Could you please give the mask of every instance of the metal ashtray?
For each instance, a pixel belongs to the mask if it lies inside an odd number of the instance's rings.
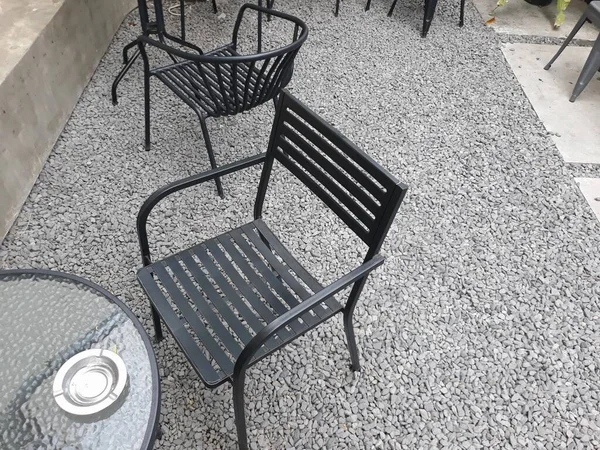
[[[128,376],[124,361],[115,353],[109,350],[93,349],[78,353],[63,364],[56,375],[53,385],[53,395],[59,407],[69,414],[80,416],[87,416],[104,411],[117,401],[126,388]]]

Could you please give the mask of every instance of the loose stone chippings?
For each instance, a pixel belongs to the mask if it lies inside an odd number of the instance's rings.
[[[459,2],[440,2],[428,38],[419,38],[422,1],[400,1],[392,18],[385,17],[390,3],[375,2],[365,14],[363,1],[343,0],[339,17],[333,17],[334,1],[277,0],[274,5],[305,20],[311,32],[297,59],[289,90],[411,187],[383,250],[389,260],[369,280],[354,316],[363,365],[361,374],[351,375],[341,320],[330,321],[249,370],[246,389],[249,445],[260,450],[467,448],[600,448],[600,340],[600,229],[563,161],[503,57],[498,39],[468,2],[465,27],[457,28]],[[152,151],[143,151],[142,65],[136,63],[119,87],[119,106],[110,103],[110,84],[122,66],[121,49],[140,32],[135,10],[125,21],[70,118],[17,221],[0,248],[1,267],[40,267],[75,273],[100,284],[127,303],[151,331],[150,309],[134,275],[141,265],[135,229],[136,212],[150,193],[166,183],[210,168],[194,112],[153,80]],[[156,449],[201,448],[207,450],[236,448],[230,386],[205,390],[168,333],[156,349],[161,372],[163,395],[160,421],[164,433]],[[239,211],[251,211],[259,169],[251,169],[222,179],[227,198],[219,200],[211,183],[185,192],[159,205],[150,228],[153,256],[160,258],[250,220]],[[292,235],[282,223],[276,231],[303,264],[323,282],[332,281],[357,262],[357,250],[331,255],[334,248],[354,248],[343,228],[308,192],[288,188],[292,180],[276,169],[265,209],[294,223]],[[245,114],[208,122],[218,165],[265,151],[273,117],[271,103]],[[210,1],[189,4],[187,38],[205,49],[227,40],[240,2],[218,2],[223,19],[212,13]],[[177,18],[168,16],[170,30],[177,35]],[[155,63],[169,59],[156,52]]]

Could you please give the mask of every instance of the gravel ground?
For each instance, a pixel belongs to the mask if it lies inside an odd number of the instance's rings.
[[[249,440],[254,449],[541,448],[600,448],[600,304],[600,228],[572,179],[571,169],[564,163],[501,54],[499,37],[484,27],[472,5],[467,5],[466,26],[458,29],[458,4],[440,4],[428,39],[419,38],[422,1],[400,1],[392,19],[385,16],[389,3],[376,2],[367,14],[357,0],[344,0],[339,18],[332,17],[333,1],[278,0],[276,5],[305,19],[312,32],[299,57],[290,89],[411,187],[383,250],[389,259],[369,282],[356,313],[357,335],[364,368],[358,375],[350,373],[341,320],[333,320],[249,370],[247,397]],[[124,23],[77,106],[20,215],[0,249],[1,267],[44,267],[83,275],[115,292],[151,330],[148,304],[134,277],[140,263],[134,225],[137,210],[148,194],[165,183],[208,168],[198,122],[189,109],[157,85],[153,94],[153,149],[143,151],[141,64],[136,64],[121,86],[120,105],[110,105],[109,86],[121,66],[119,51],[139,30],[135,12]],[[155,448],[235,449],[236,443],[230,386],[210,391],[203,387],[170,337],[156,346],[162,377],[163,395],[161,421],[165,435]],[[155,256],[166,255],[250,218],[258,171],[251,170],[225,179],[226,200],[218,199],[212,183],[174,197],[153,214],[151,234]],[[278,171],[267,208],[282,237],[304,263],[326,283],[358,261],[358,248],[304,191],[295,196],[287,178]],[[263,151],[274,111],[269,103],[245,115],[208,121],[219,164]],[[204,48],[228,41],[238,3],[220,1],[224,19],[211,14],[209,3],[193,4],[189,16],[189,36]]]

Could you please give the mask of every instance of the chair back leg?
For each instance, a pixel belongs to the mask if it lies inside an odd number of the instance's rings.
[[[583,25],[587,19],[587,15],[584,11],[584,13],[578,21],[575,26],[571,32],[564,41],[561,46],[557,52],[548,63],[544,68],[545,70],[549,70],[551,66],[564,50],[568,45]]]
[[[576,83],[571,97],[569,102],[574,102],[575,100],[585,88],[600,68],[600,34],[599,34],[582,70]]]
[[[427,35],[431,25],[437,4],[437,0],[425,0],[425,7],[422,32],[421,38],[425,38]]]
[[[217,168],[216,162],[210,138],[206,124],[205,118],[203,116],[199,115],[201,126],[202,131],[208,155],[211,166],[213,169]],[[220,178],[218,176],[215,180],[218,194],[222,199],[224,196],[223,190]]]
[[[464,26],[464,18],[465,4],[466,0],[461,0],[460,11],[460,13],[459,26],[462,27]]]
[[[151,146],[150,127],[150,74],[146,69],[144,72],[144,104],[145,124],[144,131],[145,147],[146,151],[149,151]]]

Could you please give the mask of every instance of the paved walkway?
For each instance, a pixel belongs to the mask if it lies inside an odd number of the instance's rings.
[[[366,287],[356,318],[364,371],[352,376],[341,323],[335,320],[250,369],[247,399],[251,448],[265,449],[530,448],[600,447],[600,303],[600,227],[574,182],[574,166],[566,163],[529,102],[502,53],[500,40],[469,3],[465,28],[458,29],[458,2],[442,2],[427,40],[418,36],[423,1],[400,1],[393,18],[385,17],[390,2],[376,2],[367,14],[357,0],[344,0],[339,18],[332,17],[333,1],[278,0],[279,6],[306,19],[312,31],[297,63],[291,90],[412,187],[383,250],[389,260]],[[134,14],[125,23],[83,95],[13,229],[0,248],[1,267],[47,267],[86,276],[122,297],[151,330],[147,302],[134,277],[140,263],[134,223],[138,208],[152,191],[172,180],[206,169],[208,162],[193,113],[157,85],[153,93],[153,149],[145,153],[142,144],[142,78],[139,64],[122,83],[120,105],[110,105],[109,86],[120,67],[120,50],[139,30]],[[236,447],[230,386],[211,391],[203,387],[170,337],[157,346],[164,392],[161,419],[165,434],[157,449],[203,448],[212,450]],[[218,199],[211,184],[173,198],[153,215],[151,238],[156,256],[165,255],[249,218],[257,170],[225,178],[226,200]],[[285,217],[295,231],[280,233],[302,261],[326,282],[360,259],[352,241],[306,192],[294,197],[290,180],[279,171],[268,208],[269,217]],[[270,103],[246,115],[209,121],[219,164],[264,150],[273,112]],[[227,41],[238,4],[221,4],[225,19],[211,14],[209,2],[192,5],[190,36],[204,48]],[[595,174],[594,166],[577,165],[578,174]]]

